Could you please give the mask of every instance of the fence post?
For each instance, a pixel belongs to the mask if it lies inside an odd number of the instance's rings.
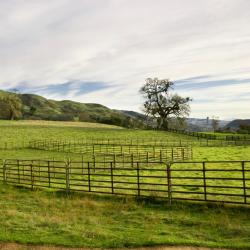
[[[114,193],[114,189],[113,176],[113,164],[114,163],[110,162],[110,166],[111,180],[111,189],[113,195]]]
[[[181,148],[181,160],[183,160],[184,162],[185,158],[185,148]]]
[[[246,162],[242,161],[242,174],[243,186],[244,198],[244,202],[246,205],[247,201],[246,192],[246,188],[245,173],[245,163]]]
[[[82,159],[82,165],[81,163],[82,167],[82,174],[84,174],[84,155],[82,153],[81,161]]]
[[[172,190],[171,175],[171,164],[169,161],[167,164],[167,178],[168,194],[168,204],[171,205],[172,203]]]
[[[70,158],[69,158],[66,163],[65,166],[66,182],[66,194],[69,195],[70,189],[70,170],[71,162]]]
[[[6,160],[3,160],[3,180],[5,184],[7,182],[7,178],[6,167]]]
[[[148,168],[149,158],[149,153],[147,151],[146,156],[147,166]]]
[[[91,179],[90,167],[90,163],[89,161],[87,165],[88,167],[88,187],[90,193],[91,191],[91,181],[90,177]]]
[[[137,162],[137,184],[138,192],[138,196],[140,196],[140,173],[139,166],[139,162]]]
[[[203,168],[202,172],[203,170],[203,180],[204,194],[204,200],[206,201],[207,200],[207,196],[206,183],[206,176],[205,172],[206,174],[205,170],[206,172],[205,166],[205,162],[202,163]]]
[[[123,168],[125,168],[125,154],[123,152]]]
[[[49,164],[47,164],[48,170],[48,177],[49,185],[49,189],[51,186],[51,180],[50,167],[50,161],[46,162]]]
[[[18,182],[20,185],[20,164],[18,159],[17,161],[18,175]]]
[[[96,159],[94,154],[93,156],[93,164],[94,172],[96,172]]]
[[[31,188],[33,191],[34,187],[34,182],[33,169],[33,160],[30,165],[30,169],[31,181]]]
[[[113,155],[114,169],[116,166],[116,154]]]

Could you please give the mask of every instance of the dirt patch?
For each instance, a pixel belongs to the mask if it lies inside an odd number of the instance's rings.
[[[97,248],[70,248],[64,247],[46,246],[39,246],[29,245],[25,245],[14,243],[0,243],[0,250],[101,250]],[[160,246],[158,247],[151,247],[131,248],[127,248],[109,249],[112,250],[225,250],[227,249],[215,248],[193,247],[179,246]]]

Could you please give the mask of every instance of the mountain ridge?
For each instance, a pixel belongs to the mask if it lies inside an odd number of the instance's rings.
[[[17,95],[20,99],[22,103],[22,115],[21,119],[40,120],[67,121],[95,122],[116,125],[129,128],[143,128],[147,127],[145,120],[146,120],[146,115],[135,111],[111,109],[101,104],[95,103],[85,103],[68,100],[61,100],[59,101],[45,98],[45,97],[35,94],[23,93],[16,93],[0,90],[0,97],[11,93]],[[191,131],[207,131],[212,130],[212,119],[208,120],[207,118],[187,118],[187,129]],[[245,121],[250,123],[250,119],[236,119],[232,121],[219,121],[219,127],[222,128],[231,127],[234,129],[239,127],[239,124]],[[1,108],[1,101],[0,103],[0,119],[8,119],[3,115],[3,104]],[[151,124],[153,128],[156,125]]]
[[[96,103],[84,103],[67,100],[55,101],[57,100],[48,99],[39,95],[26,93],[22,94],[18,93],[13,93],[18,96],[21,101],[22,105],[22,115],[21,119],[40,120],[71,121],[95,122],[116,125],[126,127],[140,127],[144,124],[142,120],[135,116],[126,114],[126,112],[121,111],[109,108],[103,105]],[[11,93],[6,91],[0,90],[0,97]],[[0,119],[6,119],[5,115],[2,109],[0,111]]]

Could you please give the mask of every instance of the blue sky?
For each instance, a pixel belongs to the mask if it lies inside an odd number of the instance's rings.
[[[175,91],[184,96],[190,96],[193,100],[191,117],[197,117],[218,116],[222,119],[239,118],[250,118],[250,38],[250,0],[177,0],[173,1],[167,0],[52,0],[10,0],[6,1],[0,0],[0,15],[1,19],[0,32],[0,89],[7,89],[17,88],[22,92],[34,93],[58,100],[67,99],[83,102],[94,102],[103,104],[111,108],[140,111],[142,100],[138,91],[148,77],[168,78],[175,83]]]

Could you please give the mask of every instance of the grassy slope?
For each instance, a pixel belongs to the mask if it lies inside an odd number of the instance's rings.
[[[90,103],[83,103],[66,100],[60,101],[50,100],[38,95],[32,94],[17,94],[22,103],[22,119],[34,119],[62,121],[75,121],[75,120],[91,122],[97,122],[127,126],[128,126],[128,121],[131,116],[121,111],[111,109],[100,104]],[[138,121],[137,113],[132,113],[132,118],[134,122]],[[0,97],[5,96],[8,92],[0,90]],[[5,113],[2,113],[0,109],[0,117],[7,118]]]
[[[15,241],[23,243],[44,244],[51,244],[71,246],[112,247],[151,245],[157,244],[183,245],[198,245],[205,246],[250,249],[250,224],[248,219],[250,215],[249,208],[227,207],[203,204],[177,203],[170,207],[163,202],[155,202],[137,201],[130,198],[123,198],[74,194],[68,199],[62,194],[54,192],[48,193],[44,191],[32,191],[0,184],[0,241]],[[69,124],[31,122],[0,122],[0,141],[7,140],[14,141],[45,138],[68,139],[87,136],[108,137],[116,138],[120,137],[141,138],[156,137],[160,139],[186,138],[194,139],[190,137],[162,132],[133,130],[122,129],[108,126],[102,127],[90,127],[86,124],[81,123],[79,127],[75,123]],[[195,160],[225,160],[232,159],[236,160],[249,159],[250,147],[201,148],[197,147],[193,149]],[[71,154],[29,150],[1,150],[0,158],[10,157],[15,158],[50,158],[54,157],[60,159]]]
[[[27,141],[35,139],[51,139],[60,140],[78,139],[86,137],[96,137],[101,138],[105,137],[116,138],[147,138],[170,139],[179,139],[196,140],[198,139],[188,136],[178,135],[161,131],[138,130],[126,129],[116,126],[96,123],[74,122],[60,122],[38,121],[0,121],[0,141],[10,141],[14,142],[21,141]]]

